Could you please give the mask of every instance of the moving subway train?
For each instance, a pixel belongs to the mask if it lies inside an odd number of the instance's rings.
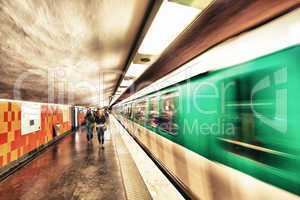
[[[114,111],[116,116],[134,138],[147,150],[187,193],[192,199],[298,199],[300,194],[300,137],[299,130],[300,108],[299,104],[300,94],[300,10],[298,9],[255,29],[237,36],[211,49],[165,77],[114,106]]]

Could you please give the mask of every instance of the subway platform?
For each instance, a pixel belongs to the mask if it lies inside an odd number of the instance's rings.
[[[134,140],[130,136],[114,117],[111,116],[107,131],[105,137],[105,145],[101,148],[94,133],[93,143],[88,144],[86,140],[86,130],[83,126],[77,131],[65,137],[42,153],[29,163],[7,178],[0,183],[0,200],[37,200],[41,199],[96,200],[100,199],[111,200],[123,200],[127,199],[132,200],[164,199],[168,198],[175,199],[184,199],[181,195]]]

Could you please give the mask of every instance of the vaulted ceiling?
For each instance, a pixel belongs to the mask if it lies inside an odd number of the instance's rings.
[[[13,99],[44,102],[87,105],[106,105],[126,64],[144,23],[153,1],[148,0],[29,0],[1,0],[0,6],[0,99]]]

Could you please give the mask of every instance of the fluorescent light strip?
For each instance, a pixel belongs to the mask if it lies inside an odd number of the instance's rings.
[[[134,77],[134,78],[129,80],[125,80],[123,79],[120,85],[115,93],[115,96],[118,95],[118,97],[124,93],[129,86],[131,86],[135,79],[139,77],[146,69],[148,67],[147,65],[139,64],[131,64],[125,75],[125,77]],[[113,103],[115,100],[116,99],[113,99]],[[122,86],[124,87],[119,87]]]
[[[187,6],[173,2],[171,2],[164,0],[148,31],[137,53],[149,55],[160,55],[191,22],[200,14],[202,10],[193,7]],[[143,74],[145,70],[149,67],[149,64],[136,64],[132,63],[126,72],[125,77],[134,77],[132,83],[127,83],[124,79],[120,85],[129,87],[137,78]],[[112,102],[113,104],[117,98],[114,98]],[[120,95],[124,93],[127,90],[124,90]]]
[[[120,85],[122,86],[126,86],[128,87],[135,81],[133,80],[125,80],[123,79]]]
[[[300,31],[300,24],[299,20],[300,16],[300,9],[298,9],[256,29],[242,34],[226,41],[194,59],[171,73],[153,83],[149,86],[139,91],[133,95],[117,104],[121,104],[135,99],[155,91],[157,91],[168,86],[173,85],[187,79],[208,71],[214,71],[220,69],[225,68],[251,60],[277,51],[294,45],[300,44],[300,39],[299,35]]]
[[[162,4],[149,29],[138,51],[141,54],[160,55],[181,32],[200,14],[201,10],[196,8],[172,2],[167,1],[165,0]]]
[[[196,8],[164,0],[149,29],[137,53],[151,55],[160,55],[181,32],[200,14],[201,10]],[[125,77],[134,77],[131,83],[123,80],[120,85],[129,87],[133,82],[135,80],[144,73],[144,72],[149,66],[149,64],[136,64],[132,63],[126,72]],[[124,93],[127,90],[123,90],[120,95]],[[112,102],[113,104],[117,98],[114,98]]]
[[[132,63],[128,69],[125,76],[132,77],[134,77],[136,79],[138,77],[147,69],[148,65],[144,64],[136,64]]]

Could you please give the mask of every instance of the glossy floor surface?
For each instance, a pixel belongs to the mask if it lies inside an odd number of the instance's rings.
[[[104,148],[100,147],[95,135],[91,144],[87,144],[86,137],[86,130],[83,128],[74,134],[69,135],[56,144],[52,146],[27,165],[4,181],[0,183],[0,200],[38,200],[43,199],[58,200],[62,199],[73,200],[94,200],[98,199],[109,200],[121,200],[126,199],[118,159],[116,155],[113,143],[108,130],[106,136]]]

